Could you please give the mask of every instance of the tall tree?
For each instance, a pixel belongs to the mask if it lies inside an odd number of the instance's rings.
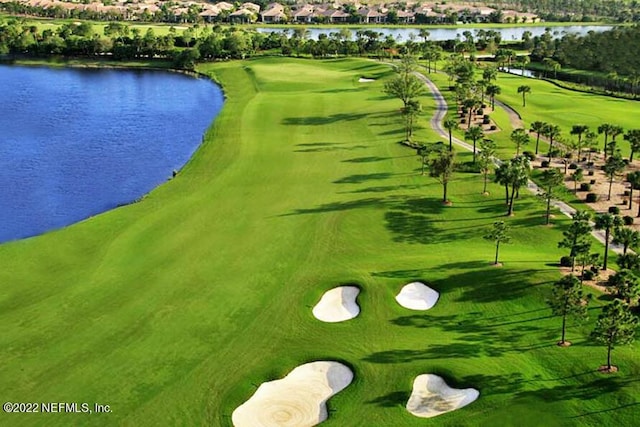
[[[553,315],[562,317],[562,328],[561,339],[558,343],[559,346],[569,346],[571,343],[565,340],[566,330],[566,322],[568,315],[581,320],[587,319],[587,306],[589,298],[584,295],[580,281],[573,274],[564,277],[555,283],[553,288],[552,295],[547,301],[552,311]]]
[[[594,340],[607,346],[607,363],[606,367],[609,372],[613,371],[611,361],[611,352],[615,345],[623,345],[633,342],[638,320],[629,310],[628,306],[620,300],[616,300],[603,308],[602,312],[598,319],[594,330],[591,335]]]
[[[634,230],[628,227],[620,226],[622,227],[618,227],[614,230],[613,243],[623,246],[623,254],[626,254],[630,246],[637,246],[640,241],[640,232]]]
[[[405,139],[410,142],[413,134],[414,123],[415,119],[423,109],[419,101],[414,99],[408,101],[406,106],[401,109],[401,113],[405,118]]]
[[[604,123],[600,125],[599,125],[597,129],[598,134],[604,134],[604,141],[603,150],[605,161],[607,157],[608,142],[608,138],[610,134],[611,130],[614,126],[613,124],[608,123]]]
[[[524,156],[519,156],[510,160],[508,172],[507,176],[508,180],[508,184],[510,187],[510,192],[507,216],[513,216],[515,195],[519,192],[519,189],[527,184],[530,167],[529,159]]]
[[[614,153],[607,159],[603,168],[604,171],[609,180],[608,200],[611,200],[611,195],[612,185],[615,178],[620,176],[626,167],[626,164],[622,158],[619,150]]]
[[[640,294],[640,282],[630,269],[623,269],[607,279],[607,286],[608,286],[614,289],[618,297],[624,300],[627,304],[631,304],[631,300],[637,299]]]
[[[570,133],[572,135],[577,135],[578,139],[577,145],[578,149],[578,160],[581,156],[582,142],[582,137],[587,131],[588,133],[589,127],[586,125],[573,125],[571,130]]]
[[[573,215],[571,224],[563,233],[563,240],[558,243],[558,248],[566,248],[570,250],[570,256],[572,263],[572,271],[574,271],[576,258],[580,255],[589,253],[591,245],[591,237],[590,239],[591,226],[589,223],[590,215],[588,211],[576,211]]]
[[[416,77],[413,73],[416,68],[416,64],[415,59],[407,55],[402,58],[400,63],[396,69],[396,76],[384,83],[384,92],[390,96],[400,99],[403,103],[403,107],[406,108],[409,102],[414,99],[427,93],[425,84]]]
[[[449,144],[449,150],[451,151],[453,150],[452,145],[452,134],[453,130],[458,129],[458,123],[456,119],[452,117],[448,117],[443,123],[443,126],[448,130]]]
[[[544,135],[549,139],[549,151],[548,155],[549,161],[550,163],[552,159],[553,149],[553,144],[554,140],[560,137],[561,133],[560,127],[557,125],[546,124],[544,131]]]
[[[488,139],[483,139],[480,144],[480,149],[479,162],[482,174],[483,174],[483,194],[487,194],[487,186],[488,174],[490,173],[490,169],[493,164],[493,156],[495,155],[496,145],[492,140]]]
[[[500,86],[493,84],[488,84],[486,88],[486,92],[487,96],[489,96],[491,103],[491,107],[494,111],[495,107],[495,96],[500,94],[501,90]]]
[[[630,151],[629,164],[632,164],[633,160],[634,153],[640,151],[640,129],[632,129],[628,130],[624,136],[624,139],[628,141],[630,146]]]
[[[562,173],[556,168],[551,168],[543,171],[541,178],[542,189],[543,189],[542,195],[546,203],[546,214],[545,216],[546,220],[545,224],[548,225],[550,222],[550,205],[554,195],[554,191],[563,183],[564,177]]]
[[[527,85],[522,85],[517,88],[517,93],[522,94],[522,97],[523,107],[526,107],[526,94],[531,93],[531,87]]]
[[[480,103],[478,99],[477,99],[473,97],[465,99],[462,103],[463,107],[467,110],[468,115],[467,128],[468,129],[470,128],[474,117],[474,113],[475,109],[479,107]]]
[[[435,155],[431,157],[428,161],[429,175],[437,179],[443,185],[443,198],[442,200],[443,204],[450,204],[447,195],[448,184],[454,172],[455,160],[455,153],[454,151],[442,149],[435,152]]]
[[[632,210],[633,194],[633,190],[640,190],[640,171],[635,171],[627,174],[626,179],[630,184],[630,188],[629,203],[628,209]],[[640,211],[637,215],[640,216]]]
[[[516,157],[520,155],[520,150],[522,146],[527,145],[530,141],[529,135],[526,133],[525,129],[520,128],[513,130],[510,136],[511,141],[516,145]]]
[[[421,162],[421,175],[424,175],[425,167],[430,152],[429,148],[425,145],[421,145],[417,150],[417,154],[420,158]]]
[[[473,163],[476,164],[476,145],[477,141],[483,138],[484,134],[483,129],[479,126],[474,126],[466,130],[465,135],[465,140],[473,140]]]
[[[616,151],[617,147],[616,138],[618,135],[623,134],[624,130],[621,126],[620,126],[615,125],[610,128],[609,133],[611,137],[611,141],[609,145],[609,151],[612,156]]]
[[[490,83],[495,80],[497,80],[497,74],[498,76],[497,69],[494,67],[488,67],[483,70],[482,78],[489,83]]]
[[[535,132],[536,134],[536,139],[535,154],[537,155],[538,154],[540,135],[545,132],[544,131],[547,125],[545,122],[538,121],[534,121],[531,125],[530,130],[530,132]]]
[[[494,223],[492,228],[484,237],[484,239],[493,241],[495,244],[495,256],[494,265],[498,265],[500,243],[509,243],[511,239],[508,233],[510,229],[508,225],[503,221],[498,221]]]
[[[610,236],[611,232],[615,227],[619,227],[622,225],[622,221],[619,216],[608,213],[604,213],[602,214],[598,214],[595,219],[595,228],[598,230],[605,230],[605,249],[603,261],[603,269],[607,271],[608,253],[610,240]]]

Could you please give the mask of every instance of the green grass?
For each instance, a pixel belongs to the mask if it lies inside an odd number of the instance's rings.
[[[513,218],[506,218],[502,189],[492,184],[490,197],[480,195],[482,184],[479,175],[459,174],[449,188],[453,206],[441,205],[441,185],[420,173],[416,153],[396,143],[403,137],[398,101],[382,95],[382,82],[357,84],[360,74],[382,79],[390,74],[386,66],[363,60],[311,61],[275,58],[202,65],[199,69],[223,84],[227,102],[200,149],[178,177],[153,191],[140,203],[123,207],[52,233],[0,246],[0,362],[0,396],[4,402],[95,402],[112,405],[112,414],[0,414],[1,425],[230,425],[230,414],[264,381],[279,378],[303,362],[324,359],[343,360],[355,369],[355,382],[329,401],[330,419],[322,426],[424,426],[426,421],[409,415],[404,408],[414,376],[424,373],[440,373],[454,386],[479,388],[480,399],[464,409],[428,421],[437,426],[536,425],[633,425],[639,414],[638,345],[616,348],[613,359],[622,371],[615,375],[601,375],[593,371],[605,361],[605,349],[590,344],[588,333],[602,301],[596,297],[589,324],[569,326],[570,348],[557,348],[560,320],[551,317],[544,301],[559,275],[556,264],[563,252],[556,247],[567,220],[559,217],[552,228],[543,226],[543,205],[532,195],[522,192]],[[312,318],[311,309],[324,291],[344,282],[360,285],[360,317],[341,324],[324,324]],[[419,278],[442,293],[437,306],[425,313],[404,310],[393,299],[401,286]],[[512,226],[513,243],[501,249],[502,268],[492,267],[493,245],[482,238],[489,224],[505,218]],[[434,109],[429,97],[423,98],[427,111]]]
[[[538,120],[560,125],[563,136],[570,137],[569,132],[572,126],[578,124],[587,124],[592,131],[596,131],[599,125],[606,122],[622,126],[626,130],[639,127],[636,118],[640,111],[640,102],[564,89],[546,81],[521,77],[500,72],[497,83],[502,88],[502,93],[497,98],[507,103],[513,108],[519,112],[527,126]],[[522,107],[522,95],[517,93],[517,88],[521,85],[527,85],[531,87],[531,93],[526,96],[526,107]],[[619,147],[625,156],[629,154],[629,144],[623,140],[622,135],[617,138]],[[601,150],[603,143],[603,134],[598,139]]]

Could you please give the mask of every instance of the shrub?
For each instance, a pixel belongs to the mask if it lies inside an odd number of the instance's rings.
[[[621,212],[620,211],[619,207],[615,206],[611,206],[608,208],[608,212],[612,214],[617,215]]]
[[[549,161],[545,160],[541,162],[541,168],[548,168],[549,166]]]
[[[468,161],[468,162],[461,163],[457,163],[455,166],[455,170],[459,172],[468,173],[480,173],[481,168],[479,163],[475,163],[475,165],[472,161]]]
[[[568,168],[572,170],[576,170],[578,167],[579,166],[575,163],[571,163]]]
[[[550,149],[550,153],[552,157],[558,157],[562,154],[561,153],[560,149],[554,147],[551,151]]]
[[[463,124],[467,123],[466,122],[466,120],[467,119],[464,118],[460,119],[460,123]]]
[[[587,161],[587,157],[582,157],[581,160],[581,162],[586,162]]]
[[[592,161],[587,163],[587,167],[592,168],[594,167],[594,162]]]
[[[484,104],[484,103],[480,106],[484,109],[485,108],[487,108],[487,104]]]
[[[484,118],[482,122],[482,123],[486,125],[489,124],[490,124],[490,119],[488,118]]]
[[[590,191],[591,189],[591,185],[587,183],[581,183],[580,186],[580,191]]]
[[[586,195],[586,199],[585,199],[587,203],[593,203],[597,202],[598,198],[598,195],[594,193],[589,193]]]
[[[490,130],[495,130],[497,129],[496,125],[491,125],[490,128]]]
[[[592,170],[589,170],[588,172],[588,176],[594,176],[595,174],[596,173]]]
[[[491,117],[487,114],[484,114],[483,117],[483,119],[488,119]]]
[[[476,114],[479,115],[483,115],[484,113],[483,109],[479,109]]]
[[[594,272],[591,270],[585,270],[582,276],[583,280],[588,280],[586,281],[593,280],[595,276],[595,272]]]
[[[595,185],[597,181],[595,179],[591,179],[593,180],[590,180],[590,184],[593,185]]]
[[[531,161],[535,160],[536,156],[532,151],[523,151],[523,153],[521,153]]]
[[[560,260],[560,265],[563,267],[571,267],[572,265],[572,260],[570,256],[562,256]]]
[[[628,196],[630,195],[630,191],[629,190],[625,190],[623,193],[623,196]]]
[[[623,221],[625,225],[629,226],[634,224],[634,218],[630,216],[627,215],[623,217]]]

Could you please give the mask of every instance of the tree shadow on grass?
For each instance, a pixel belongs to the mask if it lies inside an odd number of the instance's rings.
[[[369,156],[365,157],[360,157],[342,160],[342,162],[351,163],[368,163],[381,161],[391,159],[391,157],[390,157]]]
[[[385,395],[376,398],[366,402],[370,404],[374,404],[381,407],[389,407],[404,406],[408,400],[410,395],[410,391],[407,390],[403,391],[399,391],[391,392]]]
[[[353,121],[363,119],[368,115],[367,113],[351,114],[340,113],[327,116],[292,117],[289,117],[282,120],[282,124],[286,125],[301,126],[309,126],[326,125],[344,121]]]
[[[294,152],[303,153],[333,152],[334,151],[350,151],[369,148],[368,146],[364,145],[345,145],[337,143],[331,143],[320,142],[316,143],[297,144],[296,147],[304,147],[299,149],[293,150]]]
[[[391,173],[381,172],[383,173],[360,174],[356,174],[344,177],[332,182],[338,184],[357,184],[365,182],[372,180],[380,180],[389,179],[395,175]]]

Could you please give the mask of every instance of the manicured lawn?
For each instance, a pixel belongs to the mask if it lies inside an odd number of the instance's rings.
[[[143,201],[39,237],[0,246],[0,362],[1,399],[16,402],[95,402],[112,405],[112,414],[0,414],[0,425],[230,425],[230,413],[250,396],[261,382],[281,377],[301,363],[325,359],[342,360],[354,368],[355,382],[329,401],[330,417],[323,426],[365,426],[633,425],[640,414],[636,399],[640,395],[638,345],[616,348],[613,359],[622,372],[603,376],[594,370],[606,360],[606,349],[592,345],[587,337],[598,311],[595,307],[587,325],[569,327],[570,348],[558,348],[560,319],[552,318],[544,302],[552,282],[560,277],[556,265],[563,252],[556,248],[567,220],[559,217],[552,228],[543,226],[543,205],[523,190],[513,218],[506,218],[502,189],[492,184],[490,196],[481,196],[481,176],[459,174],[450,187],[451,207],[441,205],[441,185],[420,173],[416,153],[397,144],[403,133],[398,111],[401,102],[381,95],[382,82],[357,83],[361,75],[382,79],[390,74],[387,66],[362,60],[315,61],[267,58],[258,60],[201,65],[200,69],[224,85],[227,103],[199,151],[177,178],[153,191]],[[462,410],[427,421],[409,415],[404,408],[414,376],[424,373],[441,374],[454,386],[479,388],[480,399]],[[325,290],[346,282],[361,285],[359,318],[340,324],[324,324],[312,318],[311,309]],[[404,310],[393,300],[402,285],[418,278],[442,293],[437,305],[426,313]],[[501,249],[502,268],[492,267],[493,245],[481,238],[494,221],[504,219],[512,225],[513,243]],[[428,96],[423,99],[426,112],[434,109]],[[418,130],[420,138],[431,138],[425,130]]]
[[[574,124],[587,124],[592,131],[597,131],[597,127],[603,123],[610,123],[621,126],[626,130],[640,127],[636,119],[640,111],[640,103],[636,101],[620,99],[564,89],[556,86],[549,82],[535,79],[525,78],[505,73],[500,73],[497,82],[503,92],[496,98],[505,102],[520,113],[527,126],[538,120],[561,126],[563,137],[574,137],[568,134]],[[531,87],[531,93],[526,96],[526,107],[522,107],[522,95],[517,93],[517,88],[521,85],[527,85]],[[625,156],[629,154],[629,145],[620,135],[617,139],[619,147]],[[598,140],[600,149],[602,149],[604,135],[600,135]]]

